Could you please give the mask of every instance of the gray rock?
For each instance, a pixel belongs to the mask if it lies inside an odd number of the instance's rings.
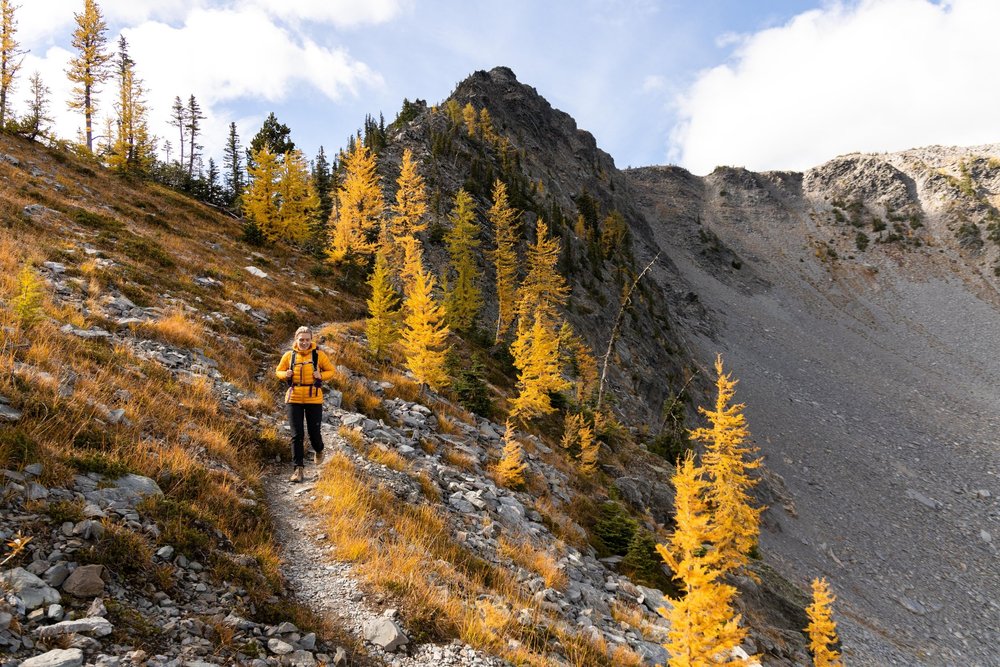
[[[48,604],[60,603],[60,595],[55,589],[50,587],[40,578],[22,568],[18,567],[10,571],[0,573],[0,581],[7,585],[11,591],[20,598],[27,610],[32,610]]]
[[[364,626],[364,635],[366,640],[388,652],[392,652],[405,645],[409,642],[402,629],[391,619],[382,617],[371,621]]]
[[[105,583],[102,577],[104,566],[99,564],[92,564],[79,567],[71,573],[62,586],[63,591],[79,598],[91,598],[101,595],[104,591]]]
[[[34,633],[41,638],[49,638],[69,634],[83,633],[92,634],[101,637],[111,634],[113,630],[112,624],[103,617],[88,617],[75,620],[64,621],[51,625],[38,628]]]
[[[138,504],[141,500],[147,497],[159,497],[163,495],[162,491],[153,479],[133,474],[128,474],[114,481],[115,486],[112,488],[98,489],[84,494],[86,499],[99,505],[106,505],[117,502],[124,503],[131,506]]]
[[[267,644],[269,650],[276,655],[286,655],[291,653],[296,649],[290,644],[277,638],[270,638]]]
[[[43,467],[41,463],[33,463],[28,465],[23,468],[23,472],[28,475],[34,476],[36,477],[41,475],[43,471]]]
[[[73,648],[69,649],[54,649],[43,654],[27,659],[21,663],[21,667],[81,667],[83,664],[83,651],[78,648]]]
[[[159,558],[166,560],[170,560],[173,556],[175,552],[174,548],[170,545],[166,545],[157,550],[155,555]]]
[[[931,498],[916,490],[908,488],[905,492],[906,496],[933,510],[939,510],[944,505],[939,501]]]
[[[61,263],[48,261],[42,263],[42,266],[54,274],[60,274],[65,273],[66,269],[65,265]]]
[[[650,588],[639,585],[637,587],[641,594],[640,603],[645,605],[651,611],[656,613],[660,607],[672,608],[663,593],[657,589]]]
[[[21,412],[5,404],[0,403],[0,421],[16,422],[20,420],[22,416]]]
[[[298,649],[288,656],[289,664],[292,667],[314,667],[318,664],[313,654],[306,650]]]
[[[69,575],[69,568],[64,564],[56,564],[49,568],[42,576],[43,580],[49,585],[53,587],[60,587]]]
[[[275,634],[287,634],[294,633],[299,631],[296,625],[290,622],[286,621],[279,624],[275,629]]]
[[[26,497],[30,500],[43,500],[49,496],[49,492],[47,488],[37,483],[32,482],[27,484],[27,488]]]
[[[108,411],[107,419],[108,423],[115,425],[120,423],[123,421],[125,414],[125,410],[120,408],[112,410]]]
[[[633,648],[644,660],[647,664],[662,665],[666,665],[669,658],[668,652],[662,645],[656,644],[650,642],[640,641],[635,644]]]
[[[258,268],[251,265],[244,268],[247,272],[256,277],[267,279],[268,278],[268,274]]]

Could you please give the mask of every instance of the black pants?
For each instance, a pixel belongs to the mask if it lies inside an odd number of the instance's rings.
[[[303,466],[304,452],[303,446],[304,438],[303,417],[309,434],[310,443],[314,451],[322,451],[324,447],[321,434],[322,404],[308,404],[290,403],[286,404],[288,417],[293,434],[292,438],[293,458],[295,466]]]

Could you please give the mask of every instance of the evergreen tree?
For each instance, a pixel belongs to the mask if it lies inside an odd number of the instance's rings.
[[[85,117],[85,139],[88,151],[93,151],[93,139],[92,122],[96,107],[96,96],[99,91],[99,86],[111,76],[108,66],[114,56],[106,52],[107,38],[106,34],[107,28],[96,0],[84,0],[84,8],[82,13],[73,15],[77,25],[72,37],[72,45],[78,52],[76,56],[70,60],[68,78],[75,84],[69,104],[70,109],[83,109]]]
[[[294,243],[301,243],[307,240],[310,234],[310,224],[313,213],[318,206],[318,199],[315,194],[305,158],[299,150],[293,150],[287,154],[278,167],[279,174],[277,191],[278,209],[278,229],[281,236],[288,241]]]
[[[506,335],[515,317],[517,293],[517,258],[516,247],[517,241],[515,225],[519,213],[509,206],[506,185],[498,179],[494,183],[492,195],[493,204],[487,212],[487,218],[493,228],[497,246],[492,256],[496,274],[496,288],[498,303],[498,317],[494,342],[499,343]]]
[[[433,292],[435,285],[434,276],[420,265],[406,293],[403,339],[403,347],[407,366],[419,383],[437,390],[447,385],[448,379],[445,369],[446,342],[449,331],[444,319],[443,309],[434,299]]]
[[[384,201],[377,171],[374,152],[357,142],[353,151],[343,157],[344,179],[337,192],[337,204],[328,253],[329,259],[335,263],[343,262],[350,256],[370,255],[375,251],[377,234],[381,231],[384,207]]]
[[[220,184],[220,172],[214,158],[210,157],[208,161],[208,168],[205,177],[205,185],[204,200],[213,205],[220,206],[226,204],[226,199],[224,191]]]
[[[524,460],[522,445],[516,438],[511,422],[508,419],[503,440],[503,448],[501,457],[495,469],[496,480],[502,486],[514,489],[522,487],[525,483],[524,474],[528,467]]]
[[[120,173],[132,176],[143,176],[148,175],[155,159],[155,149],[148,130],[147,111],[141,79],[135,75],[135,64],[128,53],[128,46],[125,36],[119,38],[119,49],[116,62],[119,87],[119,98],[115,108],[117,119],[114,138],[108,160],[110,165]]]
[[[40,136],[47,136],[47,127],[53,120],[49,114],[49,95],[51,91],[42,81],[40,74],[36,70],[30,78],[30,96],[28,102],[28,112],[21,120],[19,124],[19,131],[32,140]]]
[[[252,226],[248,230],[248,238],[256,229],[264,240],[274,242],[279,236],[278,184],[280,167],[276,157],[265,145],[253,155],[253,165],[249,171],[249,184],[243,196],[243,210],[245,216]]]
[[[0,0],[0,130],[5,129],[8,123],[10,95],[14,87],[15,78],[23,60],[24,51],[20,49],[20,45],[15,36],[17,29],[17,23],[15,13],[19,6],[14,5],[11,0]]]
[[[261,128],[253,138],[247,151],[247,159],[248,169],[253,163],[253,155],[262,148],[266,146],[273,156],[282,156],[295,149],[295,145],[290,138],[290,130],[288,126],[279,122],[272,111],[264,121]]]
[[[424,217],[427,211],[427,196],[424,180],[417,170],[417,164],[413,159],[411,150],[407,147],[403,153],[400,172],[397,182],[397,188],[395,202],[391,207],[390,234],[395,239],[399,239],[405,236],[413,236],[427,228],[427,223]]]
[[[231,122],[227,139],[224,147],[223,158],[223,166],[225,170],[226,204],[230,207],[238,207],[245,185],[245,175],[242,160],[240,141],[235,122]]]
[[[322,226],[325,230],[325,223],[330,217],[333,207],[333,175],[330,164],[326,157],[323,146],[320,146],[312,169],[312,175],[313,187],[318,199],[319,205],[315,216],[322,222]]]
[[[840,653],[834,648],[839,642],[836,630],[836,624],[832,617],[831,607],[836,598],[832,593],[828,584],[825,579],[814,579],[812,583],[812,603],[805,609],[810,621],[806,629],[810,639],[810,650],[813,656],[813,663],[815,667],[841,667],[842,663]]]
[[[179,96],[175,96],[171,109],[170,124],[178,129],[179,135],[180,158],[178,163],[182,167],[186,162],[185,158],[187,129],[187,108],[182,101]]]
[[[556,409],[551,404],[550,393],[562,391],[571,385],[560,374],[558,347],[559,341],[555,332],[545,321],[542,311],[536,311],[531,326],[522,321],[519,322],[517,337],[511,347],[515,367],[518,371],[518,395],[511,402],[511,416],[523,419],[552,412]]]
[[[712,427],[695,429],[691,434],[692,438],[705,443],[706,447],[702,462],[709,479],[708,501],[713,513],[714,533],[712,542],[719,556],[720,567],[727,572],[743,567],[748,561],[748,554],[756,546],[759,533],[759,516],[762,510],[751,505],[750,489],[757,483],[749,477],[749,471],[759,467],[760,459],[749,459],[757,450],[744,442],[749,436],[742,404],[729,405],[735,394],[736,381],[723,372],[722,358],[718,356],[715,364],[717,395],[715,410],[699,409],[708,419]]]
[[[675,530],[668,545],[657,544],[657,551],[672,570],[685,595],[677,599],[670,599],[671,609],[659,608],[659,613],[669,620],[668,642],[665,646],[670,655],[669,667],[688,667],[716,665],[745,665],[746,661],[730,657],[732,650],[742,642],[746,633],[732,607],[736,589],[724,582],[717,551],[704,547],[712,538],[711,514],[705,500],[707,484],[690,453],[678,466],[673,481],[676,489],[675,508]]]
[[[185,126],[189,142],[188,160],[187,171],[189,180],[194,177],[196,161],[200,161],[199,151],[204,147],[196,142],[201,129],[201,121],[206,119],[193,93],[189,98],[187,105],[186,113]]]
[[[398,337],[397,324],[399,299],[392,285],[389,266],[385,255],[381,252],[376,255],[374,270],[368,281],[371,291],[371,296],[367,301],[369,316],[366,322],[366,331],[369,350],[378,358],[384,358],[390,346]]]
[[[475,251],[479,247],[478,228],[474,221],[475,216],[474,203],[471,196],[463,189],[459,189],[455,199],[455,205],[450,217],[452,225],[446,235],[446,240],[454,278],[447,293],[445,303],[449,326],[456,331],[468,331],[474,326],[476,317],[482,304],[481,293],[477,285],[478,272]]]

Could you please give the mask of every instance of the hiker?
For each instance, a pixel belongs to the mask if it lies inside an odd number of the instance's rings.
[[[296,330],[292,350],[284,353],[276,370],[277,377],[288,384],[285,399],[292,437],[294,472],[289,481],[300,482],[304,480],[304,437],[303,420],[305,421],[314,455],[314,461],[317,465],[322,463],[324,446],[321,434],[322,406],[323,398],[322,381],[332,375],[334,368],[326,354],[316,347],[310,328],[303,326]]]

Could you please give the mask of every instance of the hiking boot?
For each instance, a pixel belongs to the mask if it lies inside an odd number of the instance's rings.
[[[314,463],[317,465],[321,465],[324,461],[324,450],[314,451]]]
[[[304,470],[302,466],[296,466],[293,473],[289,479],[290,482],[304,482]]]

